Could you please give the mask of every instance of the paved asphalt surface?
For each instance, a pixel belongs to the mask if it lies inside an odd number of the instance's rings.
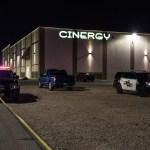
[[[9,109],[0,101],[0,150],[42,150],[41,146],[39,145],[37,140],[32,136],[29,133],[17,119]]]

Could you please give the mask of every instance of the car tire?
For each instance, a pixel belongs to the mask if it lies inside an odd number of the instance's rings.
[[[54,88],[51,83],[52,82],[49,82],[48,87],[51,92],[52,90],[53,92]]]
[[[122,94],[123,92],[121,84],[117,84],[116,89],[116,90],[118,94]]]
[[[12,97],[12,98],[14,102],[18,102],[19,100],[19,95],[15,96]]]
[[[8,92],[4,92],[4,97],[6,98],[10,97],[10,93]]]
[[[67,88],[68,91],[72,91],[73,89],[74,88],[70,86],[68,87]]]
[[[40,79],[39,81],[39,88],[43,88],[43,84],[42,86]]]
[[[141,97],[145,97],[146,95],[145,87],[137,87],[137,94]]]
[[[85,78],[84,77],[83,82],[87,82],[87,79]]]
[[[94,79],[91,79],[91,82],[94,82]]]

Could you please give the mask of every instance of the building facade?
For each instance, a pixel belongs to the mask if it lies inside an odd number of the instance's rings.
[[[132,35],[131,33],[106,31],[86,30],[60,28],[44,27],[39,27],[21,39],[13,45],[9,45],[2,50],[2,62],[4,66],[10,66],[14,72],[16,72],[21,78],[25,77],[37,79],[39,78],[40,73],[44,72],[45,69],[50,68],[66,69],[67,73],[75,75],[79,72],[88,72],[94,75],[97,79],[113,80],[114,74],[118,71],[139,70],[143,70],[150,71],[150,34],[142,34]]]

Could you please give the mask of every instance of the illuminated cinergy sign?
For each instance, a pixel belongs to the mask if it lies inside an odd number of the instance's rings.
[[[110,34],[104,33],[97,32],[99,33],[91,32],[81,32],[77,31],[79,32],[69,31],[60,31],[59,34],[60,37],[63,38],[70,38],[71,40],[71,38],[86,39],[92,39],[101,40],[106,39],[107,41],[110,37]]]

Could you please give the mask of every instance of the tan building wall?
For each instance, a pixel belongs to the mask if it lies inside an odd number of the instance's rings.
[[[23,78],[23,77],[34,78],[38,78],[39,76],[39,39],[39,27],[32,32],[13,45],[11,47],[10,45],[8,46],[2,50],[3,56],[3,60],[2,62],[4,66],[10,66],[13,71],[17,73],[17,75],[18,75]]]
[[[125,71],[133,69],[138,70],[145,70],[150,71],[150,42],[150,34],[137,34],[137,36],[133,38],[132,34],[126,33],[108,31],[107,30],[107,34],[110,34],[110,38],[108,40],[96,39],[91,39],[72,38],[71,36],[63,38],[60,37],[60,31],[81,32],[84,34],[87,32],[99,33],[102,34],[106,32],[100,31],[77,30],[60,28],[44,27],[39,27],[24,37],[12,46],[8,45],[7,47],[2,50],[3,65],[9,66],[21,77],[38,78],[40,73],[42,73],[45,69],[50,68],[66,69],[69,74],[74,74],[78,72],[89,72],[93,74],[98,78],[102,79],[113,80],[114,76],[117,71]],[[143,55],[147,54],[147,56]]]
[[[72,74],[72,58],[73,40],[71,39],[63,39],[59,37],[59,31],[62,29],[52,28],[45,28],[45,70],[46,68],[50,68],[67,69],[65,70],[69,73],[67,74]]]

